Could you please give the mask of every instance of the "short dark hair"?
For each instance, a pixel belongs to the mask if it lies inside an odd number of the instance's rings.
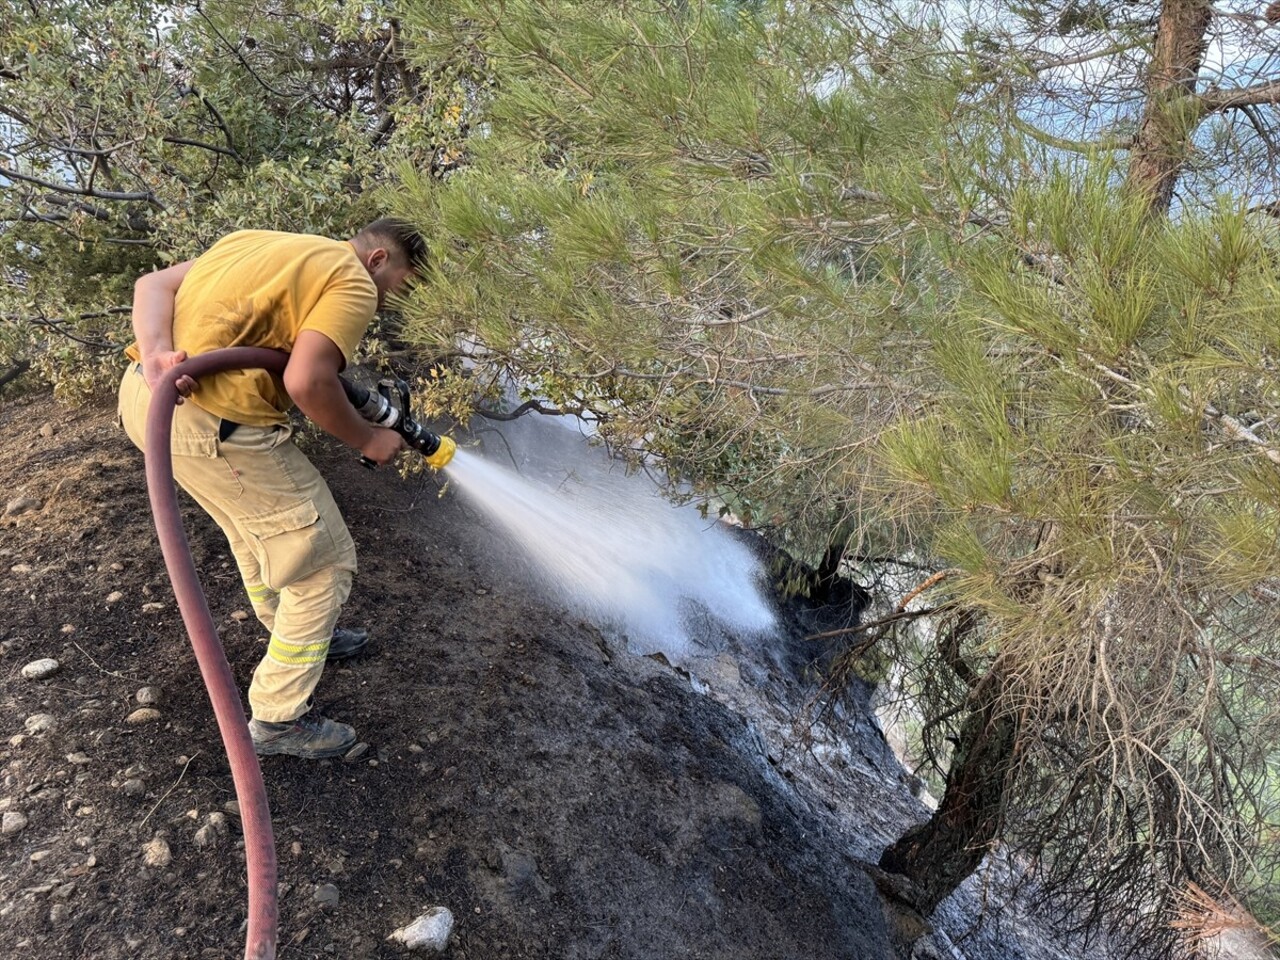
[[[408,222],[395,218],[386,217],[377,219],[364,227],[356,234],[356,239],[362,247],[383,246],[395,248],[416,271],[422,271],[428,265],[428,254],[426,242],[418,231]]]

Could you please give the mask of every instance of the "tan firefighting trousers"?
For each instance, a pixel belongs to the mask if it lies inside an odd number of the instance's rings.
[[[227,538],[257,618],[271,632],[267,653],[254,672],[248,695],[253,717],[264,722],[286,722],[303,714],[321,675],[336,621],[349,592],[356,565],[354,544],[325,480],[292,441],[290,426],[239,426],[224,440],[219,439],[220,419],[188,401],[176,407],[171,441],[174,478],[221,527]],[[137,364],[132,362],[121,381],[119,396],[120,419],[132,443],[143,450],[150,391]]]

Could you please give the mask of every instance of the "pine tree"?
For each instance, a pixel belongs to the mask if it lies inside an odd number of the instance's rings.
[[[1187,884],[1242,894],[1265,887],[1276,811],[1268,776],[1276,678],[1275,477],[1280,451],[1272,447],[1275,266],[1272,241],[1238,197],[1170,221],[1152,217],[1152,193],[1123,187],[1127,172],[1098,151],[1078,159],[1000,110],[987,60],[957,56],[945,29],[898,21],[892,36],[867,29],[867,13],[836,6],[526,2],[414,4],[404,17],[421,39],[414,58],[480,61],[492,83],[467,93],[472,135],[462,167],[442,182],[407,174],[400,208],[434,236],[437,269],[408,307],[409,338],[431,352],[470,351],[487,383],[509,372],[526,385],[528,402],[592,418],[620,454],[640,448],[799,554],[830,555],[896,589],[878,621],[849,634],[853,652],[875,643],[901,665],[926,711],[926,739],[946,779],[939,813],[889,848],[883,864],[912,880],[920,908],[929,911],[1000,844],[1018,852],[1041,890],[1070,895],[1077,909],[1065,923],[1129,928],[1138,952],[1167,957],[1178,935],[1170,924]],[[909,592],[901,571],[922,567],[920,590]]]

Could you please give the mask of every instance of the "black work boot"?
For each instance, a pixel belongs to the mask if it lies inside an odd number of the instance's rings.
[[[367,630],[360,628],[351,629],[347,628],[339,628],[334,631],[326,658],[329,661],[342,660],[353,656],[361,652],[368,643],[369,637]]]
[[[344,755],[357,741],[356,732],[351,726],[333,721],[320,715],[317,709],[313,707],[303,715],[291,721],[279,723],[262,722],[256,719],[250,720],[249,727],[256,753],[260,756],[283,754],[308,759],[322,759]]]

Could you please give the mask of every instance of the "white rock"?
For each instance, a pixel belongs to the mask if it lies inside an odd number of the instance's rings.
[[[4,516],[18,516],[34,510],[38,510],[42,505],[41,501],[31,497],[21,496],[8,501],[4,511]]]
[[[172,859],[172,855],[169,846],[163,837],[157,836],[144,844],[142,850],[144,863],[149,867],[162,868],[168,865]]]
[[[108,594],[105,601],[108,604],[116,604],[124,598],[123,592],[117,590]]]
[[[30,662],[22,668],[21,673],[26,679],[41,680],[49,678],[59,671],[60,665],[57,660],[50,658],[45,658]]]
[[[395,931],[387,938],[403,944],[407,949],[440,952],[445,950],[453,930],[454,920],[452,913],[446,908],[441,906],[435,906],[430,908],[410,924]]]
[[[214,812],[207,816],[205,824],[196,831],[194,838],[195,845],[201,849],[216,847],[222,838],[229,834],[229,826],[225,815],[220,812]]]
[[[37,713],[26,718],[25,727],[29,734],[37,734],[46,732],[53,729],[56,725],[56,720],[53,715],[46,713]]]
[[[138,703],[144,706],[154,706],[159,704],[162,700],[160,689],[154,686],[144,686],[138,690],[135,696]]]
[[[126,723],[132,725],[139,725],[149,723],[160,719],[161,715],[159,711],[155,709],[145,707],[134,710],[126,718]]]
[[[199,849],[206,849],[214,847],[218,844],[220,837],[210,826],[206,824],[198,829],[194,836],[194,844]]]
[[[15,811],[5,811],[0,818],[0,835],[9,836],[19,833],[27,826],[28,818],[22,813]]]

